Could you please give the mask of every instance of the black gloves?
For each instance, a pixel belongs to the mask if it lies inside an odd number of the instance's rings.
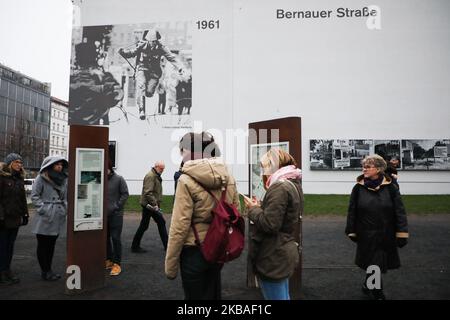
[[[354,236],[348,236],[350,240],[356,243],[357,243],[357,239],[356,235]]]
[[[406,238],[398,238],[396,239],[397,243],[397,246],[400,248],[404,247],[408,243],[408,239]]]

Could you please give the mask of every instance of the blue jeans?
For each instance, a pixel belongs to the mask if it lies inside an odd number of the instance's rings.
[[[289,291],[289,280],[287,277],[286,279],[279,281],[268,281],[260,279],[258,279],[265,300],[290,300]]]

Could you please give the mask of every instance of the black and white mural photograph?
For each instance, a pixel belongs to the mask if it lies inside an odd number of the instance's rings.
[[[323,140],[317,139],[319,140],[310,140],[310,170],[331,170],[333,166],[333,155],[332,157],[333,140]]]
[[[364,140],[326,140],[316,139],[310,141],[310,170],[362,170],[361,160],[367,155],[377,154],[383,157],[386,161],[399,160],[398,169],[410,171],[417,170],[425,171],[430,170],[450,170],[450,139],[436,140]]]
[[[404,170],[450,170],[450,139],[440,140],[402,140],[402,144],[401,148],[403,167]]]
[[[73,29],[70,87],[70,106],[69,123],[85,125],[108,125],[119,123],[135,124],[139,122],[146,122],[149,126],[168,127],[183,127],[190,126],[190,118],[192,103],[192,45],[191,22],[179,21],[178,22],[148,23],[125,25],[86,26]]]
[[[310,170],[359,170],[362,168],[361,164],[361,160],[372,152],[373,146],[373,140],[367,140],[355,139],[351,140],[319,140],[310,140]]]
[[[397,164],[397,169],[401,169],[402,167],[401,156],[401,141],[399,140],[374,140],[374,153],[379,155],[383,157],[386,161],[390,161],[394,159],[399,161],[398,166]]]

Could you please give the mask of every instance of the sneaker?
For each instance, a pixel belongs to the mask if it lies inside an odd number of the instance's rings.
[[[13,284],[6,276],[5,273],[7,272],[0,272],[0,286],[5,286]]]
[[[4,277],[12,283],[10,284],[15,284],[20,282],[20,279],[16,276],[14,274],[11,270],[8,270],[4,272]]]
[[[53,273],[53,271],[49,271],[47,272],[42,272],[41,275],[42,279],[46,281],[55,281],[60,279],[62,277],[58,274]]]
[[[106,260],[105,267],[106,270],[111,269],[113,268],[114,264],[111,260],[107,259],[109,260]]]
[[[121,272],[121,268],[119,264],[114,263],[114,264],[111,270],[110,275],[112,276],[116,276],[120,274]]]
[[[139,116],[141,120],[145,120],[146,118],[146,116],[144,110],[140,110],[139,112]]]
[[[134,253],[145,253],[148,251],[140,247],[137,248],[133,248],[130,250]]]

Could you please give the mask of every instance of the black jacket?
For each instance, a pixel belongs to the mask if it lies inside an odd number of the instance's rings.
[[[23,224],[23,217],[28,217],[28,211],[25,191],[24,182],[24,173],[23,168],[19,175],[12,174],[8,166],[4,163],[0,163],[0,219],[6,228],[16,228]]]
[[[408,227],[406,213],[404,207],[398,188],[389,177],[385,176],[383,182],[375,189],[368,188],[364,185],[363,176],[357,178],[358,183],[354,187],[351,194],[347,219],[346,234],[356,236],[357,242],[357,250],[355,262],[360,268],[365,269],[371,265],[378,265],[382,272],[400,267],[400,262],[396,242],[396,238],[408,238]]]

